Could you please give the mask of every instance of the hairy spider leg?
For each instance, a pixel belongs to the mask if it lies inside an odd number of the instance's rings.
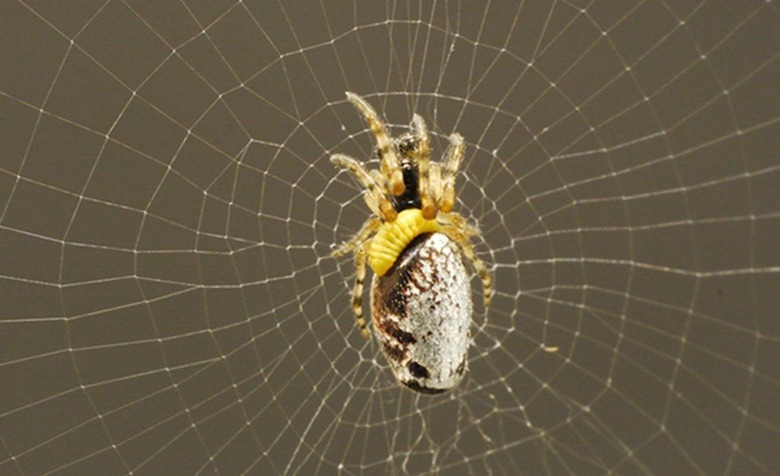
[[[392,195],[397,196],[402,194],[405,188],[400,161],[396,154],[394,145],[391,140],[384,123],[370,104],[361,97],[351,92],[346,93],[347,98],[360,112],[368,124],[376,140],[378,153],[381,163],[380,167],[383,174],[385,174],[389,182],[389,190]]]
[[[455,183],[459,166],[464,154],[465,148],[465,144],[462,136],[458,133],[454,133],[449,136],[450,144],[447,151],[445,167],[442,179],[443,192],[441,197],[440,208],[442,212],[448,213],[452,211],[455,201]]]
[[[437,207],[441,202],[442,191],[441,170],[439,164],[434,161],[430,161],[429,167],[430,165],[429,186],[431,193],[431,197],[434,203]]]
[[[418,141],[418,147],[416,150],[415,158],[417,162],[419,174],[419,187],[421,203],[421,208],[425,219],[430,220],[435,218],[437,213],[436,205],[432,199],[429,179],[430,149],[429,139],[426,124],[420,115],[414,113],[411,125],[411,131],[413,135]]]
[[[357,325],[362,335],[365,339],[369,339],[370,335],[363,315],[362,304],[362,298],[364,283],[366,272],[366,265],[367,253],[364,246],[360,246],[356,249],[355,256],[355,263],[356,275],[352,298],[352,306],[355,316]]]
[[[466,236],[471,237],[481,235],[479,229],[472,225],[461,215],[453,212],[454,213],[443,213],[439,214],[439,220],[444,224],[450,224],[456,226],[460,230],[464,232]]]
[[[383,187],[375,181],[371,174],[366,171],[362,164],[353,158],[343,154],[335,154],[331,156],[331,162],[338,166],[349,170],[362,186],[368,190],[368,195],[372,200],[376,202],[380,218],[385,221],[394,221],[398,215],[392,204],[382,191]]]

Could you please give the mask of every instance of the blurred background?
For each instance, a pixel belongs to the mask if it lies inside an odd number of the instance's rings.
[[[155,2],[142,0],[58,2],[8,0],[0,9],[0,475],[76,474],[308,474],[751,475],[780,473],[780,192],[780,10],[774,1],[695,2],[659,1],[450,2]],[[394,135],[405,132],[414,112],[430,125],[434,159],[440,157],[452,131],[464,135],[468,149],[458,179],[458,211],[483,231],[475,249],[494,272],[497,293],[489,310],[476,303],[467,379],[454,392],[426,397],[398,387],[376,343],[360,337],[349,305],[354,262],[330,257],[333,246],[351,237],[369,215],[358,186],[327,159],[338,151],[376,165],[370,132],[343,93],[360,93],[382,114]]]

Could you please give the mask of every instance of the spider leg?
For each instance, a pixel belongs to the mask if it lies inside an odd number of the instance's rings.
[[[330,254],[334,257],[340,257],[354,250],[363,244],[373,234],[382,226],[382,221],[375,217],[370,217],[364,224],[358,232],[351,238],[347,241],[343,243]]]
[[[469,260],[477,272],[483,284],[483,300],[486,307],[490,304],[494,290],[493,289],[491,274],[484,262],[476,256],[472,245],[465,233],[455,226],[451,225],[445,225],[441,230],[459,245],[464,254]]]
[[[370,169],[369,174],[374,180],[376,184],[382,188],[383,194],[386,197],[389,193],[387,189],[387,179],[378,169]],[[373,213],[378,216],[382,216],[384,214],[380,209],[380,205],[374,196],[367,194],[363,195],[366,204]]]
[[[360,112],[368,124],[377,142],[377,148],[379,157],[381,161],[380,167],[383,173],[388,177],[391,194],[395,196],[401,195],[404,191],[405,187],[400,161],[396,154],[394,145],[391,140],[384,123],[370,104],[357,94],[346,92],[347,98]]]
[[[459,133],[454,133],[449,137],[450,145],[446,154],[447,158],[444,172],[442,180],[443,184],[443,190],[441,199],[440,208],[443,212],[448,212],[452,211],[455,201],[455,194],[454,187],[458,169],[464,153],[465,147],[463,138]]]
[[[441,169],[438,163],[434,161],[429,163],[430,167],[429,187],[432,199],[435,205],[439,204],[441,200],[442,192]]]
[[[380,209],[379,205],[376,201],[375,197],[369,194],[363,194],[364,201],[373,214],[378,216],[382,216],[382,213]]]
[[[388,194],[389,192],[387,188],[388,182],[387,184],[387,179],[379,170],[375,169],[370,169],[369,174],[373,179],[382,189],[384,194]]]
[[[374,179],[356,159],[343,154],[335,154],[331,156],[331,162],[338,166],[349,170],[362,186],[367,189],[371,199],[375,201],[378,206],[380,218],[386,221],[394,221],[397,216],[397,212],[382,191],[384,187],[376,182]]]
[[[430,147],[427,127],[421,116],[414,114],[411,126],[412,135],[419,140],[419,148],[416,159],[419,171],[419,187],[421,203],[421,208],[425,219],[430,220],[435,218],[437,214],[437,210],[436,205],[431,197],[430,176]]]
[[[362,297],[366,272],[366,265],[367,253],[364,245],[360,245],[355,252],[355,262],[356,276],[352,296],[352,306],[355,316],[357,325],[363,337],[369,339],[370,335],[363,315],[362,306]]]
[[[467,237],[477,236],[481,235],[479,229],[469,223],[464,217],[459,214],[455,213],[440,214],[441,219],[444,223],[453,225],[463,232]]]

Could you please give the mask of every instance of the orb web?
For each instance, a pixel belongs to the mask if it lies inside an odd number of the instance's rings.
[[[605,4],[597,2],[489,2],[487,8],[457,2],[315,5],[293,2],[94,2],[65,7],[32,1],[10,2],[2,8],[0,175],[0,474],[436,474],[770,474],[779,472],[780,417],[778,298],[780,220],[778,142],[778,7],[774,2],[681,3],[664,0]],[[475,276],[475,313],[468,376],[454,392],[430,398],[398,387],[375,342],[361,339],[350,309],[353,261],[329,257],[333,247],[356,232],[369,214],[354,183],[327,160],[332,153],[347,153],[376,167],[371,135],[343,93],[360,93],[382,114],[394,136],[404,132],[415,112],[429,124],[434,159],[442,154],[453,131],[463,134],[468,149],[459,174],[457,210],[483,231],[475,250],[494,272],[496,293],[490,309],[482,308]]]

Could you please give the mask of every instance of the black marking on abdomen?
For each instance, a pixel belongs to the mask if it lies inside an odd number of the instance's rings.
[[[416,338],[414,338],[413,334],[403,331],[396,326],[391,328],[390,335],[403,345],[413,344],[417,342]]]
[[[417,362],[412,361],[408,364],[408,368],[410,372],[414,377],[418,378],[422,378],[426,379],[430,377],[430,374],[427,368]]]
[[[467,362],[466,356],[465,355],[461,362],[456,369],[456,373],[458,376],[462,376],[464,374],[466,366],[466,362]]]
[[[409,388],[415,391],[425,394],[440,394],[445,392],[450,389],[433,388],[421,386],[418,382],[414,381],[403,381],[402,383]]]
[[[417,341],[415,337],[411,333],[404,331],[399,328],[397,323],[389,319],[385,319],[379,323],[381,331],[395,339],[400,344],[405,347],[411,344],[415,344]]]
[[[389,343],[385,341],[383,345],[386,357],[395,361],[400,364],[404,359],[406,355],[406,351],[405,348],[401,348],[394,346]]]

